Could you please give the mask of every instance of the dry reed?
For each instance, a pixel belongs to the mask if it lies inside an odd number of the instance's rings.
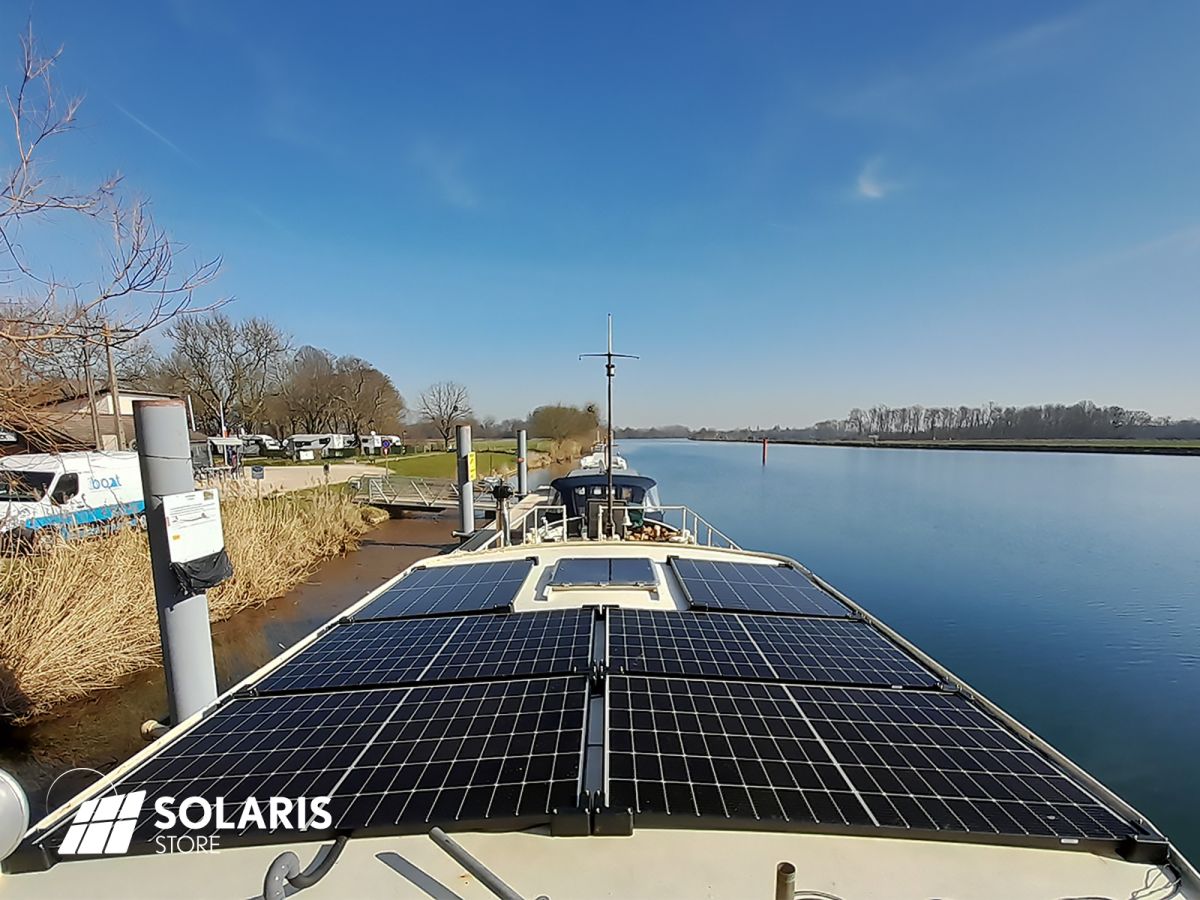
[[[0,717],[19,722],[39,717],[58,704],[118,685],[123,677],[162,661],[146,536],[142,532],[127,530],[108,537],[61,544],[43,554],[0,559]],[[359,539],[384,514],[356,505],[342,490],[324,489],[257,499],[234,490],[223,491],[222,512],[226,544],[235,570],[234,578],[209,592],[210,616],[216,622],[280,596],[304,581],[323,560],[355,548]]]

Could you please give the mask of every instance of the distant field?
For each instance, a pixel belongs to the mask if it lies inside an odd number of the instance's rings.
[[[1086,440],[1053,439],[1005,440],[946,440],[942,441],[920,440],[881,440],[877,442],[854,440],[828,441],[779,439],[770,443],[893,449],[981,450],[1116,453],[1159,455],[1200,455],[1200,441],[1166,440],[1118,440],[1108,439]]]

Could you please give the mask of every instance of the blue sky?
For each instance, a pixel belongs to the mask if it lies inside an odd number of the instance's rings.
[[[0,12],[14,75],[18,32],[29,14],[42,43],[65,45],[59,81],[86,96],[82,129],[54,151],[57,170],[80,182],[119,168],[131,188],[152,198],[160,221],[199,256],[224,255],[217,292],[235,297],[230,314],[271,316],[302,342],[367,358],[391,374],[407,397],[442,377],[466,383],[481,414],[518,415],[541,402],[601,399],[601,368],[576,354],[602,348],[605,312],[615,313],[619,348],[644,357],[620,367],[618,422],[730,425],[802,424],[868,405],[1070,402],[1085,398],[1174,415],[1200,415],[1200,4],[1186,0],[1146,3],[549,3],[372,4],[191,2],[71,3],[38,0]]]

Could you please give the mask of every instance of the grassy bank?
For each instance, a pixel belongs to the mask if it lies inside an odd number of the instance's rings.
[[[57,546],[46,554],[0,559],[0,717],[22,722],[43,715],[55,705],[115,686],[130,673],[161,663],[161,651],[145,534],[130,530],[108,537]],[[305,580],[322,560],[351,550],[382,514],[354,504],[344,491],[322,489],[255,500],[252,496],[227,495],[221,504],[226,543],[236,573],[233,579],[208,593],[211,617],[215,622],[282,595]]]

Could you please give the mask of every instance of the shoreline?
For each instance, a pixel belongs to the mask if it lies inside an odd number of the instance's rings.
[[[1123,455],[1200,456],[1200,443],[1180,441],[1181,446],[1172,446],[1172,442],[1148,445],[1131,441],[1124,446],[1119,442],[1091,443],[1085,440],[1056,442],[1014,441],[936,441],[930,440],[896,441],[843,440],[835,441],[767,438],[769,444],[829,447],[904,450],[918,450],[1089,453]],[[760,444],[763,438],[720,439],[691,437],[687,439],[705,443],[737,443]]]

